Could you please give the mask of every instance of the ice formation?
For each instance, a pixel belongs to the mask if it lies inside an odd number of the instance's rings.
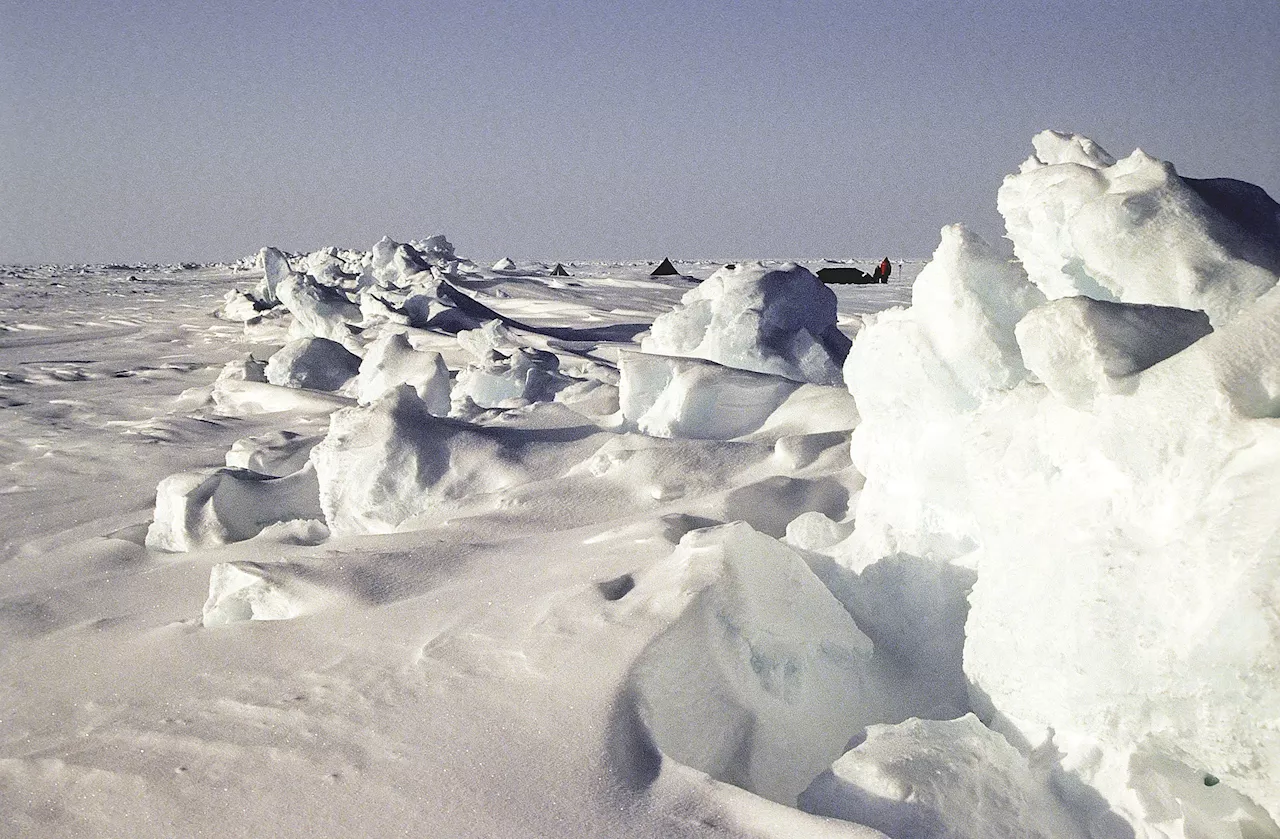
[[[146,533],[146,546],[154,550],[181,552],[220,545],[252,538],[269,525],[285,521],[321,519],[316,471],[308,464],[291,475],[278,477],[232,468],[172,475],[158,485],[154,519]]]
[[[880,690],[871,663],[871,643],[801,559],[783,545],[740,522],[685,534],[671,559],[648,570],[627,598],[627,610],[665,618],[672,624],[637,660],[630,686],[641,716],[659,749],[682,763],[781,803],[794,804],[797,795],[842,752],[848,739],[883,713]]]
[[[569,384],[569,379],[560,373],[558,357],[553,353],[525,347],[517,347],[505,354],[496,350],[490,351],[482,361],[469,365],[458,373],[453,397],[460,400],[466,399],[483,408],[511,408],[554,399],[557,392]]]
[[[340,344],[324,338],[297,338],[284,346],[268,359],[265,370],[266,379],[272,385],[338,392],[344,395],[351,395],[353,380],[361,368],[361,359]]]
[[[1081,295],[1101,300],[1153,304],[1205,311],[1216,329],[1276,283],[1280,262],[1280,207],[1256,186],[1228,180],[1198,181],[1180,178],[1172,165],[1137,151],[1118,161],[1087,138],[1045,130],[1034,138],[1035,153],[1023,164],[1020,173],[1006,177],[997,200],[1016,253],[1031,280],[1050,298]]]
[[[947,228],[934,260],[917,279],[912,308],[869,316],[848,357],[844,373],[864,421],[854,433],[853,460],[866,477],[851,538],[828,551],[856,574],[895,554],[930,567],[976,571],[964,631],[964,667],[976,711],[1011,738],[1061,753],[1058,787],[1097,835],[1112,835],[1165,836],[1167,824],[1216,826],[1191,836],[1275,835],[1280,808],[1280,736],[1270,722],[1280,718],[1280,626],[1274,620],[1280,549],[1273,511],[1280,502],[1280,429],[1280,293],[1275,287],[1275,204],[1234,186],[1229,192],[1249,199],[1226,214],[1166,165],[1137,152],[1117,163],[1091,140],[1048,133],[1036,137],[1036,155],[1001,188],[1000,204],[1022,265],[1004,262],[962,230]],[[1212,795],[1169,792],[1194,776],[1214,781]],[[1223,820],[1221,801],[1240,793],[1257,804]],[[1102,797],[1095,807],[1082,788]]]
[[[657,318],[640,348],[653,354],[704,358],[731,367],[781,376],[799,382],[839,384],[841,366],[850,343],[836,326],[836,296],[808,270],[789,262],[775,269],[755,262],[727,265],[684,295],[678,308]]]
[[[607,543],[591,561],[612,570],[633,555],[650,561],[579,596],[565,594],[560,556],[535,573],[513,561],[520,596],[540,604],[511,637],[555,636],[543,648],[486,651],[499,669],[542,671],[536,657],[580,634],[649,632],[616,667],[615,701],[640,729],[633,744],[662,751],[656,765],[618,769],[671,782],[683,765],[782,803],[873,826],[891,837],[966,836],[1228,839],[1280,836],[1280,630],[1275,611],[1280,565],[1275,509],[1280,508],[1280,223],[1270,197],[1236,181],[1192,181],[1138,151],[1119,162],[1088,138],[1044,132],[1022,171],[1007,178],[998,198],[1018,260],[1009,260],[961,225],[950,226],[912,289],[912,307],[865,315],[853,346],[836,327],[836,295],[800,266],[727,265],[660,314],[637,351],[630,324],[538,330],[547,300],[512,301],[522,323],[480,302],[504,294],[439,236],[417,244],[382,240],[368,254],[328,249],[301,256],[264,249],[260,287],[225,299],[219,315],[242,323],[255,344],[285,345],[267,361],[231,361],[206,393],[219,420],[276,412],[300,429],[244,437],[225,454],[227,468],[178,473],[160,483],[146,547],[179,552],[256,539],[238,550],[426,528],[472,546],[495,527],[573,531],[615,517],[612,531],[547,539],[568,553]],[[204,625],[288,618],[310,609],[312,593],[281,564],[234,562],[213,566]],[[617,299],[597,311],[628,319],[643,302]],[[578,296],[593,280],[585,270],[580,282],[536,285]],[[366,566],[343,583],[366,592]],[[555,588],[528,595],[524,575]],[[314,564],[309,579],[349,572]],[[668,306],[669,283],[648,286]]]
[[[403,332],[389,332],[369,345],[359,367],[357,386],[357,398],[363,404],[371,403],[395,387],[406,384],[412,386],[426,405],[429,412],[437,416],[447,416],[450,406],[450,382],[448,370],[439,352],[415,350]]]
[[[369,406],[341,410],[332,414],[329,434],[310,453],[319,480],[320,500],[328,527],[336,534],[390,532],[414,517],[429,512],[447,513],[459,501],[504,489],[529,479],[517,458],[506,456],[500,434],[461,422],[435,417],[413,388],[405,385],[395,388]]]
[[[988,729],[972,713],[953,720],[939,721],[912,719],[897,725],[870,725],[863,742],[840,758],[799,797],[800,807],[812,813],[844,819],[874,827],[892,839],[992,839],[1015,836],[1024,839],[1087,839],[1053,791],[1043,770],[1039,772],[999,734]]]
[[[299,615],[305,606],[298,594],[273,576],[269,567],[255,562],[218,563],[211,569],[208,597],[202,611],[202,626],[215,627],[248,620],[287,620]]]
[[[304,436],[290,431],[275,431],[267,434],[241,439],[235,442],[225,456],[226,466],[246,470],[273,477],[283,477],[293,474],[307,465],[310,451],[322,438],[315,436]]]
[[[1126,304],[1081,297],[1068,297],[1051,301],[1034,309],[1016,325],[1015,334],[1026,367],[1060,399],[1082,408],[1090,407],[1100,393],[1118,393],[1137,386],[1135,374],[1181,351],[1212,331],[1208,318],[1203,312],[1144,304]]]
[[[737,369],[701,360],[643,353],[625,352],[620,355],[620,404],[623,416],[644,433],[662,437],[683,437],[709,439],[730,439],[757,430],[800,384],[790,379]]]

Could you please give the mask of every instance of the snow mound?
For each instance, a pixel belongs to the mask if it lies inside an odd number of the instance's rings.
[[[225,460],[228,467],[246,470],[273,477],[283,477],[293,474],[307,465],[310,451],[322,438],[314,436],[305,436],[289,431],[275,431],[266,434],[237,440],[225,456]]]
[[[296,582],[291,586],[276,578],[269,566],[252,562],[217,563],[211,570],[208,597],[202,611],[202,625],[207,628],[251,620],[268,621],[292,619],[305,611],[310,599],[298,591]]]
[[[1015,332],[1025,364],[1059,399],[1079,407],[1088,407],[1097,394],[1120,392],[1136,386],[1134,374],[1178,353],[1212,331],[1208,318],[1203,312],[1143,304],[1126,304],[1081,297],[1071,297],[1050,301],[1032,311],[1018,323]]]
[[[267,381],[273,385],[333,392],[350,395],[354,385],[353,381],[361,367],[361,359],[339,343],[323,338],[299,338],[288,343],[268,359],[265,371]]]
[[[630,689],[641,718],[659,749],[674,760],[781,803],[791,804],[812,779],[842,753],[850,737],[866,725],[881,719],[880,693],[870,668],[871,643],[796,553],[740,522],[686,533],[671,558],[647,570],[622,602],[630,612],[660,617],[671,624],[643,653],[632,670]]]
[[[458,401],[468,399],[480,408],[511,408],[553,400],[557,392],[570,384],[572,380],[561,374],[558,356],[550,352],[524,347],[516,347],[507,354],[492,350],[482,362],[469,365],[458,373],[453,396]]]
[[[391,532],[411,518],[429,512],[445,513],[463,500],[508,488],[530,480],[526,469],[504,447],[501,434],[476,426],[434,416],[427,405],[410,386],[397,387],[369,406],[344,409],[332,414],[328,435],[310,454],[318,477],[320,501],[327,524],[334,534]]]
[[[1280,266],[1280,206],[1255,187],[1241,184],[1233,189],[1221,181],[1193,182],[1179,177],[1172,164],[1153,158],[1138,150],[1118,162],[1088,138],[1045,131],[1032,140],[1036,150],[1017,173],[1007,177],[999,191],[998,205],[1014,248],[1032,281],[1049,297],[1086,296],[1102,300],[1152,304],[1205,311],[1215,328],[1230,320],[1251,301],[1275,285]]]
[[[320,519],[319,488],[315,471],[309,464],[293,474],[279,478],[239,469],[229,468],[173,475],[158,484],[154,519],[147,531],[145,544],[151,550],[182,552],[212,547],[253,538],[269,525],[287,521]]]
[[[703,358],[734,368],[781,376],[801,383],[840,384],[840,367],[849,348],[849,340],[836,327],[836,299],[834,293],[806,269],[789,262],[776,269],[754,262],[725,266],[684,295],[678,307],[658,317],[640,347],[646,353]]]
[[[800,796],[800,808],[815,814],[852,821],[878,829],[891,839],[993,839],[998,836],[1025,839],[1086,839],[1083,833],[1029,762],[1000,735],[984,727],[974,715],[947,721],[912,719],[898,725],[877,725],[869,727],[865,741],[844,755]]]
[[[370,404],[395,387],[406,384],[412,386],[426,405],[430,413],[439,416],[447,416],[450,406],[450,387],[449,372],[439,352],[415,350],[403,332],[393,332],[384,335],[369,345],[360,364],[356,390],[358,401],[363,404]]]
[[[515,270],[517,267],[516,263],[508,257],[504,257],[496,262],[491,266],[491,270],[496,271],[508,271]]]
[[[619,358],[620,384],[620,405],[624,418],[641,431],[652,436],[726,440],[747,434],[761,427],[768,418],[800,385],[790,379],[732,368],[701,360],[622,351]]]
[[[334,393],[278,386],[263,382],[228,377],[218,379],[213,385],[211,397],[221,412],[231,415],[249,415],[292,411],[302,414],[327,415],[336,409],[354,404],[354,400]]]

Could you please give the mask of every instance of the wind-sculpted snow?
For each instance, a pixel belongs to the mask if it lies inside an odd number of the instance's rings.
[[[288,476],[277,477],[234,468],[219,469],[208,473],[189,473],[174,475],[162,481],[158,487],[154,520],[147,531],[146,545],[154,550],[179,552],[220,545],[252,538],[269,525],[281,522],[321,519],[316,471],[308,464]]]
[[[809,812],[846,819],[876,828],[892,839],[995,839],[1000,836],[1027,839],[1086,839],[1084,834],[1050,787],[1049,780],[999,734],[988,729],[972,714],[948,722],[912,719],[898,725],[875,725],[868,728],[864,741],[843,756],[802,794],[799,805]]]
[[[839,384],[841,366],[850,343],[836,326],[836,296],[809,271],[790,262],[776,269],[755,262],[727,265],[684,295],[678,308],[655,319],[650,335],[642,343],[642,351],[656,354],[704,358],[731,367],[781,376],[799,382]]]
[[[397,386],[411,385],[432,415],[445,416],[449,414],[451,387],[448,370],[439,352],[416,350],[402,332],[388,332],[368,346],[364,357],[359,366],[357,384],[357,397],[362,404],[371,403]]]
[[[329,528],[337,534],[390,532],[412,517],[434,510],[447,511],[451,503],[511,487],[531,479],[515,458],[504,457],[500,437],[460,422],[435,417],[411,387],[401,385],[367,407],[344,409],[333,414],[329,434],[310,454],[320,482],[320,499]]]
[[[687,533],[670,559],[648,570],[628,596],[629,610],[664,616],[671,624],[639,657],[632,675],[632,691],[642,719],[661,751],[682,763],[779,802],[792,804],[811,779],[841,754],[850,736],[887,714],[871,660],[872,645],[803,561],[782,544],[739,523]]]
[[[1047,131],[1034,137],[1035,153],[1000,187],[998,204],[1016,252],[1030,279],[1050,298],[1081,295],[1103,300],[1205,310],[1216,329],[1276,283],[1280,265],[1280,206],[1252,185],[1226,181],[1188,181],[1178,176],[1172,164],[1152,158],[1139,150],[1118,161],[1087,138]]]

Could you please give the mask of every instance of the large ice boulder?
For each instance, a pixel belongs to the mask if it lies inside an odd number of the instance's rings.
[[[292,340],[268,359],[265,370],[266,380],[273,385],[336,392],[348,395],[354,390],[354,379],[361,368],[361,359],[340,344],[324,338],[311,337]]]
[[[320,500],[326,522],[334,534],[392,532],[414,516],[435,512],[444,515],[461,501],[510,488],[530,479],[520,459],[505,447],[502,433],[454,420],[436,417],[411,386],[396,387],[369,406],[339,410],[331,416],[329,434],[310,453],[319,481]]]
[[[1242,794],[1263,810],[1262,827],[1185,835],[1274,835],[1280,804],[1280,733],[1265,720],[1280,719],[1280,631],[1273,604],[1280,585],[1280,550],[1275,515],[1280,495],[1280,289],[1256,279],[1265,272],[1202,237],[1209,218],[1199,197],[1173,199],[1181,187],[1165,177],[1152,192],[1142,183],[1158,175],[1133,161],[1132,179],[1092,143],[1039,142],[1037,162],[1006,184],[1002,204],[1017,241],[1066,243],[1081,259],[1058,286],[1047,275],[1046,250],[1023,256],[1030,276],[1054,301],[1041,305],[1018,285],[1000,284],[1016,306],[995,319],[979,285],[961,280],[975,260],[937,257],[920,278],[954,289],[951,330],[983,339],[958,354],[919,293],[914,307],[869,318],[849,355],[845,375],[864,419],[853,435],[852,460],[865,476],[852,536],[826,551],[853,574],[864,574],[890,557],[976,572],[964,625],[963,667],[975,711],[1001,731],[1059,757],[1060,786],[1088,811],[1095,835],[1167,836],[1166,824],[1205,825],[1229,797]],[[1063,221],[1065,195],[1080,178],[1142,196],[1131,209],[1154,208],[1140,224],[1125,215],[1102,226],[1101,203],[1070,224]],[[1218,792],[1214,797],[1176,794],[1196,772]],[[1233,253],[1261,253],[1266,247],[1245,242],[1249,227],[1234,223]],[[1134,282],[1106,286],[1104,263]],[[1007,203],[1012,181],[1019,201]]]
[[[858,506],[859,525],[850,547],[854,567],[898,553],[950,561],[973,548],[971,520],[964,513],[967,500],[954,441],[936,432],[940,425],[1001,397],[1028,377],[1014,331],[1017,323],[1045,299],[1018,267],[961,224],[942,229],[940,244],[913,287],[913,306],[866,316],[844,367],[844,376],[862,418],[851,447],[854,464],[868,479]]]
[[[1097,394],[1120,392],[1137,386],[1135,374],[1181,351],[1213,330],[1204,312],[1144,304],[1126,304],[1081,297],[1068,297],[1050,301],[1030,312],[1015,328],[1025,365],[1060,399],[1081,407],[1089,406]]]
[[[630,689],[640,717],[660,751],[680,762],[783,804],[794,804],[797,795],[844,750],[849,739],[866,725],[885,719],[882,696],[871,662],[872,644],[799,556],[784,545],[741,522],[686,533],[672,557],[646,571],[620,605],[632,616],[643,615],[669,621],[669,627],[648,646],[633,668]]]
[[[1280,414],[1280,300],[1279,288],[1256,301],[1226,326],[1140,374],[1132,395],[1100,398],[1089,413],[1028,391],[996,411],[970,419],[970,430],[954,442],[968,449],[969,490],[978,502],[971,507],[982,548],[966,633],[965,671],[991,705],[1033,740],[1052,727],[1064,742],[1087,740],[1118,756],[1140,744],[1169,763],[1216,777],[1280,817],[1280,734],[1257,720],[1280,719],[1280,684],[1270,675],[1280,669],[1280,626],[1275,622],[1274,597],[1280,586],[1280,545],[1273,511],[1280,502],[1280,430],[1271,418]]]
[[[700,357],[731,367],[776,375],[800,382],[840,384],[840,369],[851,342],[836,326],[836,299],[834,293],[806,269],[789,262],[773,269],[757,262],[726,265],[685,295],[675,309],[659,316],[641,345],[642,351],[662,355]]]
[[[953,720],[939,721],[911,719],[898,725],[871,725],[863,742],[840,758],[799,797],[800,807],[808,812],[860,823],[879,830],[892,839],[992,839],[997,836],[1024,839],[1086,839],[1086,835],[1051,789],[1044,772],[1038,772],[1001,735],[989,730],[971,714]]]
[[[427,406],[428,411],[437,416],[445,416],[449,414],[451,388],[449,372],[439,352],[416,350],[403,332],[392,332],[384,335],[369,345],[360,364],[357,382],[357,398],[363,405],[375,401],[393,388],[406,384],[412,386]]]
[[[274,477],[240,469],[228,468],[176,474],[162,480],[158,486],[154,518],[147,531],[146,546],[152,550],[183,552],[251,539],[272,524],[291,521],[320,520],[322,516],[319,500],[319,487],[314,469],[308,464],[289,476]]]
[[[341,290],[323,285],[307,275],[293,273],[280,281],[274,292],[294,318],[289,334],[292,339],[312,337],[329,339],[356,352],[360,345],[352,338],[363,320],[361,308]]]
[[[1276,284],[1280,265],[1280,207],[1255,186],[1223,180],[1200,182],[1181,179],[1171,164],[1151,157],[1139,150],[1118,161],[1087,138],[1048,131],[1034,137],[1035,153],[1000,187],[998,203],[1016,252],[1032,281],[1049,297],[1086,296],[1109,301],[1153,304],[1205,311],[1216,328],[1232,318],[1251,301]]]

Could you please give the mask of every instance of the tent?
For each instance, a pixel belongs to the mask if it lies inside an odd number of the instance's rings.
[[[555,267],[550,273],[551,276],[561,276],[566,277],[570,275],[561,263],[556,263]]]
[[[674,267],[669,258],[664,258],[662,262],[651,272],[650,276],[680,276],[679,271]]]

